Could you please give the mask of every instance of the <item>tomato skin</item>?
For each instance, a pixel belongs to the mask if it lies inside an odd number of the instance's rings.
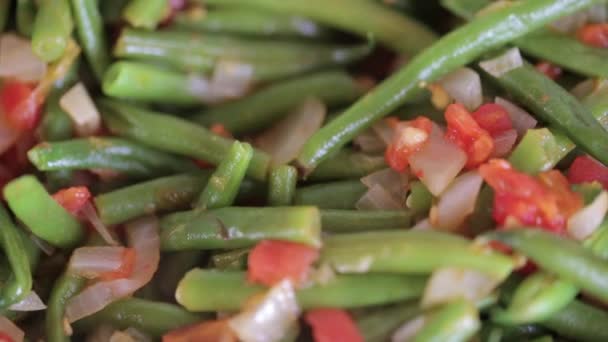
[[[588,156],[579,156],[574,160],[569,169],[568,174],[568,180],[572,183],[577,184],[596,181],[602,184],[604,189],[608,189],[608,168],[599,162]]]
[[[554,80],[558,79],[561,75],[562,74],[562,70],[560,67],[548,62],[544,61],[543,61],[536,64],[535,67],[538,71],[544,74],[549,78],[553,80]]]
[[[305,280],[311,265],[318,257],[318,249],[303,244],[285,241],[273,240],[264,240],[257,244],[251,251],[248,257],[248,280],[253,282],[271,286],[286,278],[291,280],[294,284],[298,284]]]
[[[133,272],[135,264],[136,255],[136,251],[132,248],[125,248],[122,257],[122,261],[121,266],[118,270],[101,274],[100,274],[99,278],[104,281],[108,281],[113,280],[127,278],[131,276]]]
[[[82,209],[90,200],[92,196],[90,192],[87,187],[81,186],[77,186],[60,190],[51,196],[61,205],[61,206],[73,215],[76,216]]]
[[[481,128],[489,133],[493,137],[513,128],[512,122],[510,118],[509,114],[505,108],[495,103],[487,103],[480,106],[476,111],[471,114],[473,118]]]
[[[237,338],[234,332],[230,328],[226,319],[223,320],[207,321],[179,328],[169,332],[162,337],[162,342],[237,342]]]
[[[577,32],[577,36],[579,40],[588,45],[600,48],[608,48],[608,23],[603,23],[601,24],[588,24],[580,28]]]
[[[39,102],[34,94],[34,87],[28,84],[14,80],[10,80],[5,82],[0,92],[0,105],[6,116],[8,123],[14,128],[21,131],[33,130],[37,125],[40,119],[41,107]]]
[[[492,138],[488,132],[479,126],[472,116],[462,104],[450,104],[446,109],[445,116],[447,123],[446,138],[460,147],[467,155],[467,161],[466,168],[471,169],[476,167],[486,161],[491,154],[494,148],[494,143]]]
[[[315,342],[363,342],[364,340],[356,325],[348,313],[344,310],[327,308],[328,309],[317,309],[306,312],[305,320],[312,328],[313,336]]]
[[[11,336],[4,332],[0,331],[0,342],[15,342],[13,338]]]
[[[385,159],[388,165],[394,170],[401,173],[406,171],[409,164],[408,158],[413,154],[421,150],[427,143],[433,127],[432,121],[425,117],[418,117],[412,121],[400,122],[393,120],[387,122],[394,131],[393,139],[385,151]]]

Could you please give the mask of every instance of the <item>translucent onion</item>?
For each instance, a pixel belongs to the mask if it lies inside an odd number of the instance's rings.
[[[491,158],[500,158],[505,156],[509,154],[513,148],[517,140],[518,134],[516,130],[511,129],[501,133],[494,137],[494,149],[492,153]]]
[[[37,311],[46,309],[47,307],[37,294],[35,291],[31,291],[24,299],[17,303],[10,305],[9,309],[13,311]]]
[[[383,152],[386,147],[386,143],[372,130],[367,130],[354,138],[353,143],[356,146],[362,151],[368,153],[374,153]]]
[[[407,194],[408,186],[408,175],[405,173],[399,173],[390,168],[386,168],[374,172],[360,179],[361,181],[368,189],[374,188],[372,187],[377,184],[381,186],[393,196],[400,204]]]
[[[419,151],[410,156],[409,161],[412,173],[419,177],[420,179],[433,195],[438,196],[443,192],[459,173],[466,163],[467,157],[465,153],[457,146],[445,138],[441,129],[436,125],[434,125],[428,141],[424,147]]]
[[[450,231],[455,231],[463,224],[468,216],[474,211],[476,202],[483,180],[477,171],[470,171],[457,177],[443,193],[440,198],[436,208],[436,217],[431,217],[431,224],[441,230]]]
[[[0,316],[0,331],[7,335],[15,342],[23,342],[25,334],[21,329],[5,316]]]
[[[95,208],[89,201],[82,209],[82,214],[91,224],[104,240],[107,244],[114,246],[118,246],[119,244],[112,234],[112,233],[105,224],[101,221]]]
[[[414,338],[418,333],[424,326],[426,322],[426,318],[424,315],[420,315],[404,323],[403,325],[396,329],[391,338],[391,342],[406,342],[413,341]]]
[[[139,219],[128,224],[126,230],[129,243],[135,250],[136,255],[133,273],[130,277],[112,280],[98,282],[86,288],[81,292],[69,300],[66,309],[66,317],[70,323],[99,311],[111,303],[119,299],[129,296],[149,282],[157,269],[160,257],[160,244],[158,220],[152,216]]]
[[[16,35],[17,34],[7,33],[0,35],[0,78],[15,78],[24,82],[35,82],[39,80],[45,75],[47,68],[47,64],[36,56],[33,52],[31,46],[31,42]]]
[[[587,10],[582,10],[577,12],[570,15],[564,16],[556,20],[549,25],[553,29],[562,33],[571,33],[575,32],[578,28],[582,27],[589,19],[589,14]]]
[[[372,127],[372,129],[377,135],[385,144],[385,145],[389,145],[392,142],[394,134],[394,129],[390,126],[386,120],[379,120],[379,121],[375,123]]]
[[[414,230],[429,230],[433,229],[433,226],[431,224],[429,219],[428,218],[424,218],[426,219],[421,220],[414,225],[411,229]]]
[[[269,153],[272,158],[273,164],[278,165],[288,163],[296,158],[305,142],[321,127],[326,115],[326,107],[321,101],[315,98],[307,99],[283,119],[261,134],[256,140],[256,145],[261,149]]]
[[[479,271],[452,267],[444,267],[434,271],[427,283],[421,303],[422,308],[427,308],[450,302],[454,300],[463,298],[471,301],[476,302],[484,298],[492,292],[499,284],[504,279],[497,279]]]
[[[519,137],[522,137],[527,131],[527,130],[535,127],[537,123],[536,119],[526,111],[509,101],[505,99],[500,97],[495,97],[495,103],[503,107],[508,113],[512,123],[513,127],[517,132]]]
[[[123,264],[123,259],[126,248],[124,247],[94,246],[88,246],[75,249],[71,257],[68,265],[68,269],[73,272],[86,278],[93,279],[104,273],[118,271]]]
[[[483,99],[481,82],[479,74],[468,67],[463,67],[447,75],[440,80],[439,83],[456,102],[461,103],[469,110],[474,110],[482,104]]]
[[[495,58],[488,60],[483,61],[479,63],[480,67],[490,74],[495,77],[499,77],[510,71],[519,67],[523,66],[523,60],[521,56],[520,52],[518,48],[511,48],[501,55]]]
[[[260,300],[229,320],[229,325],[239,338],[241,340],[245,342],[269,342],[280,341],[287,333],[292,326],[296,323],[301,310],[298,305],[292,283],[288,280],[284,280],[271,288]]]
[[[608,210],[608,192],[602,191],[594,200],[593,202],[577,211],[568,219],[567,226],[567,230],[571,236],[578,240],[583,240],[592,235],[602,222]]]
[[[402,205],[400,203],[398,198],[396,198],[388,191],[382,186],[378,184],[375,184],[363,195],[355,205],[357,209],[362,210],[395,210],[402,209]]]
[[[242,97],[249,91],[252,83],[253,69],[251,65],[235,61],[223,60],[219,60],[215,66],[213,75],[209,78],[196,75],[189,76],[189,86],[191,93],[199,97],[205,103],[212,104],[224,102],[227,100]]]
[[[69,115],[73,122],[76,133],[80,136],[90,136],[98,132],[101,126],[101,118],[99,112],[96,107],[83,84],[79,82],[67,91],[60,99],[59,103],[61,108]]]

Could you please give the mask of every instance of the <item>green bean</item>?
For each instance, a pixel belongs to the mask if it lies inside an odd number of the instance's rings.
[[[13,180],[4,187],[3,192],[5,198],[10,208],[19,220],[23,221],[32,232],[35,235],[55,246],[59,247],[68,248],[73,246],[80,242],[83,236],[82,227],[78,220],[69,213],[54,200],[35,177],[31,175],[26,175]]]
[[[229,149],[225,158],[218,166],[209,179],[207,184],[200,195],[196,206],[201,209],[215,209],[232,205],[238,193],[240,185],[244,178],[249,164],[253,155],[253,148],[247,143],[243,143],[235,141]]]
[[[101,14],[105,23],[112,24],[119,23],[122,19],[122,13],[124,9],[130,0],[105,0],[101,1],[99,5]]]
[[[578,341],[583,341],[596,342],[608,340],[608,327],[606,323],[608,320],[608,314],[604,311],[581,302],[576,299],[565,308],[542,323],[542,325],[564,337]]]
[[[114,134],[129,137],[144,144],[169,152],[204,160],[216,165],[222,161],[233,141],[212,133],[204,128],[172,116],[146,110],[113,101],[104,100],[100,103],[104,116],[104,122]],[[270,159],[267,154],[255,149],[248,170],[248,175],[257,180],[266,180]]]
[[[608,220],[604,220],[602,223],[591,236],[583,241],[585,247],[591,250],[594,254],[603,259],[608,260]]]
[[[167,303],[151,301],[137,298],[130,298],[116,301],[107,306],[102,310],[75,323],[76,330],[84,331],[88,331],[101,324],[109,324],[119,329],[125,329],[131,327],[135,328],[156,338],[172,330],[201,321],[202,317],[196,314],[191,313],[176,305]]]
[[[212,265],[219,270],[245,270],[247,267],[247,261],[250,250],[250,248],[243,248],[239,249],[233,250],[226,252],[218,253],[212,256]]]
[[[433,196],[426,186],[420,181],[415,181],[410,184],[410,193],[406,200],[406,206],[411,209],[413,213],[417,214],[424,214],[428,213],[433,203]]]
[[[426,281],[426,277],[379,274],[368,274],[366,275],[338,275],[321,284],[313,284],[296,291],[298,302],[303,309],[324,307],[351,308],[383,304],[417,298],[422,294]],[[238,271],[222,271],[198,269],[193,269],[185,275],[180,282],[176,291],[176,300],[188,310],[193,311],[239,310],[249,297],[264,292],[264,287],[250,283],[246,279],[246,273]]]
[[[320,164],[308,178],[313,181],[323,181],[350,178],[360,178],[379,170],[387,167],[383,155],[371,155],[364,153],[357,152],[347,149],[343,149],[334,156]]]
[[[236,7],[220,7],[212,9],[204,10],[197,8],[193,8],[177,14],[174,19],[173,25],[176,27],[196,31],[243,34],[255,36],[277,36],[319,38],[329,35],[329,30],[315,22],[309,19],[302,17],[281,15],[266,11],[262,11],[247,9],[243,9]]]
[[[347,180],[313,185],[296,189],[296,193],[294,199],[294,204],[299,205],[314,205],[322,209],[354,209],[357,202],[368,189],[358,180]]]
[[[135,177],[148,177],[186,171],[194,171],[199,169],[191,161],[178,157],[120,138],[111,138],[92,137],[88,138],[75,139],[59,142],[42,143],[28,151],[28,159],[41,171],[50,171],[66,169],[77,170],[83,170],[95,168],[107,169]]]
[[[44,141],[55,141],[66,140],[70,138],[74,135],[74,129],[72,120],[64,110],[60,107],[59,102],[60,96],[54,95],[47,99],[45,106],[45,111],[40,125],[41,129],[41,136]]]
[[[504,243],[532,259],[540,268],[574,284],[584,291],[604,300],[608,300],[608,265],[605,260],[595,255],[575,241],[562,238],[538,229],[525,228],[519,229],[488,233],[487,237]]]
[[[421,91],[420,85],[433,81],[461,66],[471,62],[484,53],[526,34],[559,17],[572,13],[596,3],[602,0],[538,0],[516,3],[509,7],[480,17],[442,37],[439,41],[419,54],[399,71],[376,87],[344,113],[315,133],[303,147],[297,160],[299,167],[304,175],[309,174],[322,160],[326,159],[375,122]]]
[[[0,308],[6,309],[11,305],[20,301],[30,293],[33,283],[29,257],[22,237],[12,222],[6,209],[0,205],[0,223],[1,227],[0,232],[1,242],[4,254],[10,264],[11,274],[6,282],[0,291]]]
[[[11,6],[11,1],[9,0],[0,0],[0,33],[4,31],[7,24],[8,19]]]
[[[594,117],[604,128],[608,130],[608,81],[602,79],[594,80],[596,84],[592,92],[580,100],[585,107],[588,108]]]
[[[49,342],[69,342],[70,338],[64,329],[64,322],[65,308],[68,301],[84,287],[87,280],[77,275],[66,272],[57,279],[49,297],[45,320],[45,330],[46,336]]]
[[[17,32],[21,35],[29,38],[32,34],[37,8],[34,0],[16,0],[16,24]]]
[[[426,320],[423,326],[413,338],[413,342],[461,342],[468,341],[477,331],[480,327],[480,323],[477,310],[472,303],[464,299],[457,299],[437,309],[433,312],[425,315]]]
[[[173,300],[177,285],[186,272],[199,265],[204,253],[197,251],[182,251],[178,252],[162,253],[159,268],[155,277],[158,281],[158,288],[161,294],[167,298]]]
[[[509,161],[513,167],[520,171],[532,174],[549,170],[553,167],[571,151],[575,148],[575,144],[558,130],[545,128],[538,129],[529,129],[514,149],[509,157]]]
[[[101,80],[110,60],[107,48],[105,31],[97,2],[88,0],[71,0],[72,9],[76,26],[76,30],[79,40],[81,46],[89,64],[97,80]]]
[[[515,261],[501,254],[483,250],[460,237],[435,231],[412,231],[383,231],[343,234],[339,234],[326,237],[321,251],[320,262],[326,262],[339,272],[344,273],[378,272],[417,273],[429,273],[440,267],[460,267],[474,269],[487,274],[497,279],[505,279],[515,267]]]
[[[293,166],[285,165],[281,165],[272,169],[269,176],[268,204],[271,206],[288,206],[292,204],[295,193],[297,179],[297,171]]]
[[[391,335],[400,325],[421,313],[418,303],[412,302],[407,302],[396,304],[389,307],[382,307],[374,309],[370,312],[366,313],[356,320],[357,325],[365,341],[372,342],[382,342],[390,340]]]
[[[411,212],[404,210],[379,210],[367,211],[351,210],[329,209],[320,210],[322,227],[324,232],[341,233],[346,232],[367,231],[371,230],[400,229],[409,228],[411,225]]]
[[[169,0],[131,0],[123,11],[123,17],[131,26],[140,28],[153,29],[157,27],[163,19],[167,17],[170,11],[170,7]]]
[[[204,110],[191,118],[195,121],[206,126],[214,124],[222,124],[229,131],[234,134],[240,134],[255,131],[268,126],[281,118],[307,98],[315,97],[322,101],[328,106],[340,105],[354,100],[363,92],[354,79],[342,71],[325,71],[299,77],[270,85],[251,95],[235,101]]]
[[[33,24],[32,33],[32,49],[38,57],[47,62],[52,62],[58,60],[63,54],[68,44],[74,25],[68,0],[46,0],[40,2],[36,16]]]
[[[161,219],[161,249],[166,251],[202,249],[235,248],[254,246],[257,242],[266,239],[276,239],[302,243],[314,246],[320,246],[320,216],[317,208],[301,206],[299,207],[266,207],[262,208],[242,207],[228,207],[206,211],[196,210],[172,214],[165,216]]]
[[[436,35],[422,24],[408,17],[399,14],[375,2],[366,0],[299,0],[295,1],[267,0],[205,0],[204,3],[212,5],[239,5],[291,15],[300,15],[324,24],[348,31],[365,37],[370,33],[382,43],[398,52],[407,53],[415,53],[431,45],[436,40]],[[405,33],[407,38],[403,39]]]

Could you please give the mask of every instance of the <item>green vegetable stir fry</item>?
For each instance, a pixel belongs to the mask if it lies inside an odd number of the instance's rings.
[[[409,342],[608,341],[608,0],[0,0],[0,341],[253,342]]]

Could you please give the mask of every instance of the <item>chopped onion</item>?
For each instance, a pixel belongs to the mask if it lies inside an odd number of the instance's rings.
[[[512,123],[513,127],[517,132],[518,136],[521,137],[527,132],[527,130],[535,127],[537,123],[536,119],[526,111],[509,101],[505,99],[500,97],[495,97],[495,103],[499,105],[505,109],[508,113]]]
[[[583,240],[592,235],[602,222],[608,210],[608,192],[602,191],[594,200],[593,202],[577,211],[568,219],[567,228],[570,235],[578,240]]]
[[[457,230],[465,221],[468,216],[474,211],[477,198],[483,182],[483,178],[475,171],[470,171],[457,177],[442,194],[437,205],[436,216],[436,221],[431,219],[431,223],[435,227],[441,230],[452,231]]]
[[[355,205],[357,209],[362,210],[394,210],[403,209],[398,199],[393,196],[382,186],[378,184],[375,184],[363,195]]]
[[[511,48],[502,55],[492,59],[483,61],[479,63],[480,67],[490,74],[495,77],[499,77],[510,71],[519,67],[523,66],[523,60],[521,56],[520,52],[518,48]]]
[[[123,264],[123,260],[126,249],[125,247],[94,246],[90,247],[88,246],[75,249],[71,257],[68,265],[68,269],[73,272],[86,278],[92,279],[98,277],[100,274],[108,272],[118,271]]]
[[[426,218],[416,223],[411,229],[412,230],[432,230],[433,228],[433,227],[430,222],[430,218]]]
[[[113,236],[111,231],[107,227],[100,219],[94,206],[88,201],[83,207],[81,212],[85,217],[91,224],[104,240],[107,244],[114,246],[118,246],[119,244],[117,240]]]
[[[150,337],[135,328],[130,327],[123,331],[118,330],[113,332],[108,341],[111,342],[151,342],[152,340]]]
[[[21,329],[5,316],[0,316],[0,331],[7,335],[15,342],[23,342],[25,334]]]
[[[434,125],[427,143],[421,150],[411,155],[409,159],[411,169],[413,174],[417,175],[420,179],[433,195],[438,196],[445,190],[466,164],[467,156],[460,148],[445,138],[440,126]]]
[[[69,115],[73,122],[76,133],[80,136],[90,136],[98,132],[101,126],[101,118],[99,112],[96,107],[83,84],[79,82],[67,91],[61,98],[59,102],[61,108]]]
[[[223,102],[227,100],[241,97],[247,93],[251,86],[253,73],[253,69],[251,65],[237,61],[219,60],[215,66],[213,75],[209,78],[197,75],[191,75],[189,78],[189,86],[191,93],[197,96],[205,103],[213,104]]]
[[[81,292],[70,299],[66,307],[66,317],[70,323],[99,311],[114,301],[129,296],[149,282],[157,269],[160,257],[160,245],[158,221],[155,217],[150,216],[139,219],[128,224],[126,230],[129,243],[135,250],[136,255],[133,273],[130,277],[106,281],[100,281],[86,288]]]
[[[385,142],[372,130],[367,130],[362,133],[354,138],[353,142],[355,146],[359,147],[360,150],[367,153],[374,153],[383,152],[386,147]]]
[[[494,149],[492,153],[491,158],[500,158],[505,156],[509,154],[513,148],[517,140],[518,134],[516,130],[510,129],[499,134],[494,137]]]
[[[2,154],[8,150],[9,148],[13,146],[20,136],[20,132],[12,127],[10,125],[7,121],[5,115],[1,109],[0,112],[0,154]]]
[[[256,140],[256,145],[261,149],[269,153],[272,158],[273,164],[278,165],[288,163],[296,158],[300,150],[307,140],[322,126],[326,113],[326,108],[324,104],[316,98],[308,98],[294,110],[283,119],[261,134]]]
[[[427,283],[421,303],[422,307],[426,308],[450,302],[457,299],[465,299],[476,302],[484,298],[494,290],[503,279],[498,279],[476,270],[456,268],[454,267],[446,267],[435,270],[432,274],[431,277]]]
[[[383,187],[387,191],[400,203],[406,197],[408,182],[408,177],[406,173],[399,173],[390,168],[386,168],[372,173],[360,179],[361,181],[369,190],[377,184]]]
[[[392,335],[391,342],[407,342],[412,341],[417,334],[424,326],[426,322],[426,318],[425,315],[420,315],[415,318],[408,321],[398,328],[396,330]]]
[[[300,311],[296,298],[294,289],[292,283],[288,280],[284,280],[271,288],[268,292],[261,300],[229,320],[229,325],[242,341],[247,342],[269,342],[280,341],[297,321]]]
[[[439,82],[441,85],[456,102],[461,103],[468,109],[472,111],[479,107],[482,103],[483,99],[481,81],[478,73],[467,67],[463,67],[443,77]]]
[[[379,120],[379,121],[375,123],[372,127],[372,129],[382,141],[383,141],[385,145],[388,145],[392,143],[393,138],[394,134],[394,130],[389,124],[386,120]]]
[[[553,29],[562,33],[571,33],[575,32],[578,28],[582,27],[588,20],[589,16],[587,10],[581,10],[570,15],[564,16],[556,20],[548,25]]]
[[[32,50],[30,41],[22,38],[15,34],[9,33],[0,35],[0,78],[15,78],[24,82],[34,82],[38,81],[45,75],[47,68],[47,64],[35,55]]]
[[[37,311],[46,309],[47,307],[40,298],[35,291],[31,291],[24,299],[17,303],[10,305],[9,309],[13,311]]]
[[[101,324],[96,327],[93,331],[93,332],[88,335],[86,339],[86,342],[108,342],[113,334],[116,330],[116,329],[111,326],[107,324]]]

